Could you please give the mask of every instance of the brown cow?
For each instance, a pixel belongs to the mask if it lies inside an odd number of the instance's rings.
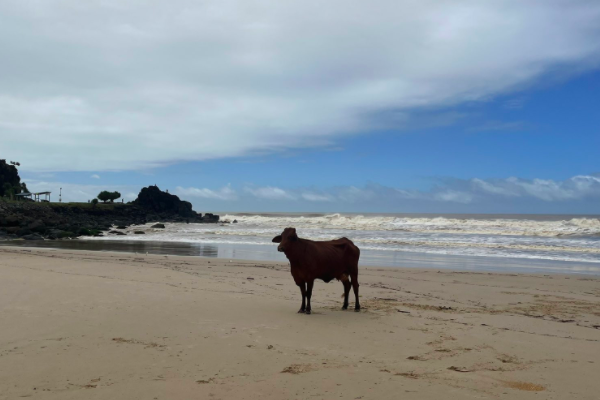
[[[281,235],[276,236],[272,241],[279,244],[278,251],[284,252],[291,265],[291,273],[295,282],[300,288],[302,296],[302,304],[299,313],[311,314],[311,296],[315,279],[320,279],[327,283],[335,278],[344,284],[344,303],[342,309],[347,309],[350,286],[352,285],[355,296],[355,312],[360,310],[359,298],[358,269],[358,263],[360,255],[360,249],[350,240],[345,238],[329,241],[315,241],[298,238],[295,228],[286,228]]]

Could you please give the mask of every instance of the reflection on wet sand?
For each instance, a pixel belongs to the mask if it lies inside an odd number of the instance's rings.
[[[218,246],[194,243],[165,242],[155,241],[100,241],[78,240],[63,240],[61,241],[13,241],[1,243],[5,245],[28,247],[55,248],[74,250],[103,251],[107,251],[137,253],[144,253],[164,255],[198,256],[207,257],[218,257]]]

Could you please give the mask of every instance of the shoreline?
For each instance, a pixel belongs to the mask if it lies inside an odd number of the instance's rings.
[[[374,252],[365,249],[361,254],[360,265],[382,268],[394,268],[441,269],[445,270],[518,273],[535,274],[568,274],[590,276],[600,276],[600,263],[524,258],[496,257],[474,255],[470,256],[424,253],[405,251],[388,251]],[[277,252],[275,246],[236,244],[195,243],[171,241],[125,240],[96,240],[78,239],[76,240],[46,241],[8,241],[0,242],[0,247],[51,248],[57,249],[106,252],[115,251],[126,253],[145,253],[161,255],[219,258],[223,259],[250,260],[256,262],[288,262],[283,255]]]
[[[568,218],[587,218],[600,219],[600,214],[544,213],[438,213],[431,212],[427,213],[373,212],[369,212],[309,211],[281,212],[251,211],[210,211],[216,214],[223,216],[319,216],[323,216],[339,214],[339,215],[360,216],[364,215],[371,216],[390,216],[399,217],[422,218],[450,217],[460,219],[464,218],[473,219],[517,219],[548,220],[559,221]]]
[[[440,399],[451,391],[456,398],[507,397],[518,399],[595,399],[600,388],[596,377],[600,367],[594,356],[600,342],[600,278],[577,275],[516,274],[428,269],[360,267],[359,276],[362,312],[340,311],[342,284],[315,282],[312,316],[296,314],[301,298],[285,263],[211,258],[9,247],[0,247],[0,317],[4,323],[0,335],[0,398],[89,399],[171,399],[236,398],[254,400],[290,398],[335,398],[396,399],[401,392],[409,398]]]

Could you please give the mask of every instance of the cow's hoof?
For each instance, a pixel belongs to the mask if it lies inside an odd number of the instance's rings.
[[[305,309],[301,309],[297,312],[300,313],[305,313],[306,312]]]
[[[354,312],[355,311],[356,312],[360,312],[360,306],[359,308],[355,308]]]
[[[305,314],[310,315],[311,314],[311,310],[306,310]]]

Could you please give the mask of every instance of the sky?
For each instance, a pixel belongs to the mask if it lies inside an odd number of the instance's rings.
[[[141,187],[154,184],[192,202],[196,211],[520,213],[600,214],[600,2],[584,0],[455,1],[403,0],[260,1],[252,0],[191,1],[90,0],[3,0],[0,11],[0,158],[21,162],[20,173],[32,191],[52,190],[55,200],[61,187],[63,201],[88,201],[102,190],[119,190],[126,201],[134,200]]]

